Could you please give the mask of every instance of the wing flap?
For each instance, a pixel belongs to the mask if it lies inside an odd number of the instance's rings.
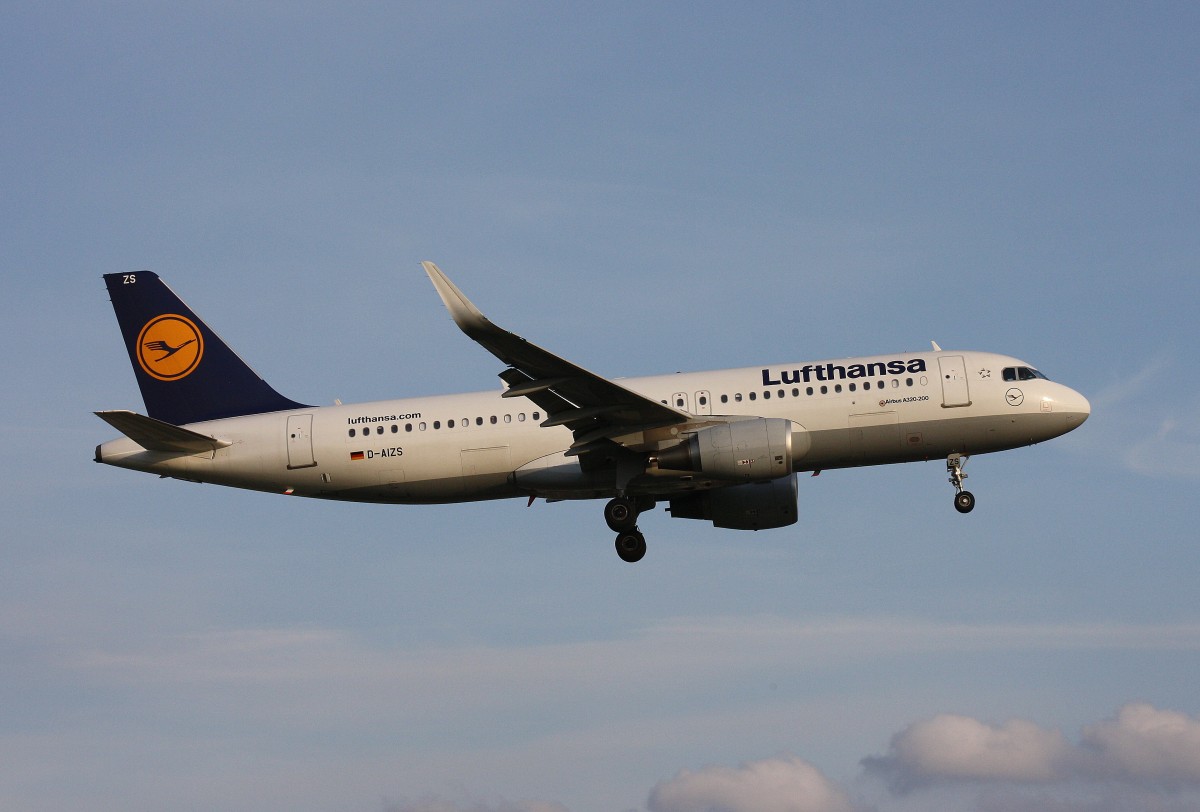
[[[523,383],[512,385],[501,395],[506,398],[527,396],[545,391],[567,383],[572,379],[561,377],[557,378],[538,380],[531,379]]]
[[[229,441],[216,439],[181,427],[127,410],[95,411],[96,415],[132,440],[148,450],[169,453],[185,453],[192,454],[210,452],[233,444]]]

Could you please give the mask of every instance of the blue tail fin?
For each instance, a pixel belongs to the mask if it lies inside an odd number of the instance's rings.
[[[176,425],[234,416],[301,408],[305,406],[279,394],[238,357],[154,272],[141,271],[134,273],[103,275],[149,416]]]

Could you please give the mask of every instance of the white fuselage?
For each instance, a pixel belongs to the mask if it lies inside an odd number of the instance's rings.
[[[312,497],[371,502],[436,503],[508,497],[591,498],[615,495],[617,486],[609,473],[581,470],[576,457],[563,455],[574,439],[566,427],[541,427],[546,413],[525,397],[503,398],[500,390],[290,410],[195,423],[185,428],[231,443],[214,451],[192,454],[148,451],[125,437],[98,446],[97,462],[183,479]],[[709,415],[747,415],[792,420],[795,472],[932,459],[1005,450],[1054,438],[1080,425],[1091,411],[1086,399],[1072,389],[1037,376],[1005,381],[1004,370],[1030,369],[1018,359],[989,353],[941,351],[621,379],[621,386],[702,419]],[[630,483],[630,491],[658,494],[693,486],[690,480],[645,473]]]

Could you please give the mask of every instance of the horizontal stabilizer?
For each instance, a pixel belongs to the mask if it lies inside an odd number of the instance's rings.
[[[127,410],[95,411],[97,416],[149,451],[168,452],[179,452],[192,454],[210,452],[233,444],[229,441],[216,439],[181,427]]]

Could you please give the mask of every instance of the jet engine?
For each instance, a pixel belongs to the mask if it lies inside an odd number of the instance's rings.
[[[718,488],[670,499],[670,512],[673,517],[708,520],[720,528],[747,530],[769,529],[791,525],[797,521],[797,477],[793,474],[765,482],[753,482]]]
[[[793,474],[792,422],[781,418],[753,418],[720,424],[701,429],[680,443],[657,453],[658,469],[698,472],[717,480],[762,482]]]

